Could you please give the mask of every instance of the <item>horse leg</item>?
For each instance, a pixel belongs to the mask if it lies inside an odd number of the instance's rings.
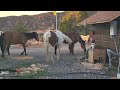
[[[57,55],[57,60],[60,60],[60,45],[57,45],[58,49],[57,52],[58,50]]]
[[[49,53],[49,49],[47,45],[45,45],[46,52],[47,60],[48,62],[49,58],[48,57]]]
[[[46,60],[48,63],[50,60],[50,55],[49,48],[49,44],[48,44],[46,45],[45,46],[47,59]]]
[[[3,45],[2,47],[1,45],[2,57],[5,58],[5,46]]]
[[[20,54],[23,55],[25,51],[24,51]]]
[[[69,45],[70,54],[74,55],[74,43],[70,44],[72,45]]]
[[[26,46],[24,45],[25,57],[27,55],[26,50]]]
[[[26,52],[26,48],[25,44],[22,44],[22,45],[24,49],[24,50],[21,54],[22,56],[25,52],[25,57],[27,55]]]
[[[10,47],[10,45],[8,45],[7,48],[8,55],[10,55],[9,49]]]
[[[53,48],[50,44],[50,51],[49,56],[50,60],[54,63],[53,54]]]
[[[2,57],[5,58],[5,54],[6,44],[3,40],[1,44]]]
[[[57,53],[57,45],[55,45],[55,56]]]

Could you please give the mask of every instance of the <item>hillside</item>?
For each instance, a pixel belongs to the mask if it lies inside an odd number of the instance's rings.
[[[51,27],[55,28],[54,29],[56,28],[52,26],[55,26],[55,20],[56,22],[55,18],[56,19],[52,12],[47,12],[49,13],[45,13],[36,15],[27,15],[19,16],[15,16],[1,17],[0,20],[0,29],[1,31],[5,31],[12,30],[16,25],[16,24],[20,22],[23,23],[24,27],[29,30],[45,30],[50,28]],[[65,12],[61,13],[58,13],[58,24],[61,18],[64,13]]]
[[[55,29],[55,24],[56,20],[54,19],[56,19],[52,12],[47,12],[49,13],[44,13],[36,15],[30,15],[16,16],[1,17],[0,18],[0,30],[2,31],[6,31],[11,30],[15,27],[17,23],[21,22],[24,26],[26,29],[31,30],[42,30],[51,29],[49,28]],[[64,12],[60,13],[58,13],[58,26],[59,24],[59,23],[61,19],[61,18],[64,14]],[[93,11],[89,11],[87,12],[90,13],[91,16],[91,12],[93,15]]]

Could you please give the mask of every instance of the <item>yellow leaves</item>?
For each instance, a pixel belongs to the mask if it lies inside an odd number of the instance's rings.
[[[56,11],[53,11],[54,16],[56,16]]]
[[[68,21],[73,18],[75,18],[77,21],[78,22],[80,18],[81,14],[80,11],[66,11],[65,15],[63,16],[61,21],[64,22],[64,21]]]
[[[71,31],[75,29],[76,28],[74,28],[80,19],[81,13],[80,11],[66,11],[64,15],[61,20],[60,26],[60,30],[63,31],[69,31],[67,30]]]

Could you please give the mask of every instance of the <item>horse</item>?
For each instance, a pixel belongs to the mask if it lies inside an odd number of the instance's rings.
[[[95,31],[91,31],[93,32],[90,32],[88,40],[88,44],[93,43],[95,42],[93,38],[93,35],[95,35]]]
[[[10,54],[9,50],[10,46],[10,45],[17,44],[21,44],[23,46],[24,50],[21,54],[22,56],[25,52],[25,55],[27,55],[26,52],[26,46],[25,46],[27,41],[30,39],[34,39],[38,41],[39,41],[39,38],[37,33],[35,32],[17,32],[7,31],[3,33],[0,38],[1,38],[0,43],[1,41],[1,45],[2,57],[5,57],[5,55],[4,55],[6,48],[9,56]]]
[[[57,57],[57,60],[60,60],[60,47],[63,42],[67,42],[70,46],[72,44],[72,40],[66,35],[61,32],[62,31],[57,30],[54,32],[49,30],[49,32],[48,30],[45,34],[44,32],[43,38],[45,47],[46,47],[47,57],[47,61],[53,61],[54,63],[53,55],[52,57],[53,49],[57,44],[57,46],[59,49],[57,55],[56,53]],[[50,51],[49,49],[50,47]]]
[[[69,46],[70,54],[72,54],[73,56],[74,52],[74,44],[78,42],[79,42],[81,46],[84,51],[84,55],[86,53],[86,49],[85,42],[81,37],[79,34],[80,33],[72,32],[65,32],[64,34],[67,36],[72,40],[72,44],[69,44]],[[57,46],[56,44],[55,49],[55,53],[56,55]],[[64,42],[66,44],[68,44],[65,40]]]

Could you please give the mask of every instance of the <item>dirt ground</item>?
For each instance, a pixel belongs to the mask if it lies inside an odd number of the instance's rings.
[[[42,43],[41,46],[33,47],[27,47],[27,52],[28,56],[20,56],[20,54],[23,50],[23,48],[18,46],[11,46],[10,50],[11,56],[8,56],[6,52],[6,59],[0,59],[0,70],[15,70],[17,68],[21,68],[25,66],[28,66],[32,64],[37,64],[48,65],[44,69],[51,74],[44,76],[38,76],[33,78],[36,79],[111,79],[115,78],[115,76],[107,75],[105,71],[105,69],[102,64],[98,63],[97,64],[93,64],[85,62],[85,60],[80,60],[79,57],[80,59],[83,55],[83,50],[81,48],[79,43],[76,43],[75,46],[74,51],[75,49],[75,54],[73,55],[69,55],[69,52],[68,45],[64,44],[61,47],[61,58],[60,60],[56,60],[56,56],[54,54],[54,57],[55,63],[52,63],[46,62],[46,56],[45,49]],[[12,77],[6,77],[0,76],[1,79],[9,79],[14,78]],[[15,78],[13,79],[17,79],[17,77],[14,77]],[[0,54],[1,56],[1,51]]]

